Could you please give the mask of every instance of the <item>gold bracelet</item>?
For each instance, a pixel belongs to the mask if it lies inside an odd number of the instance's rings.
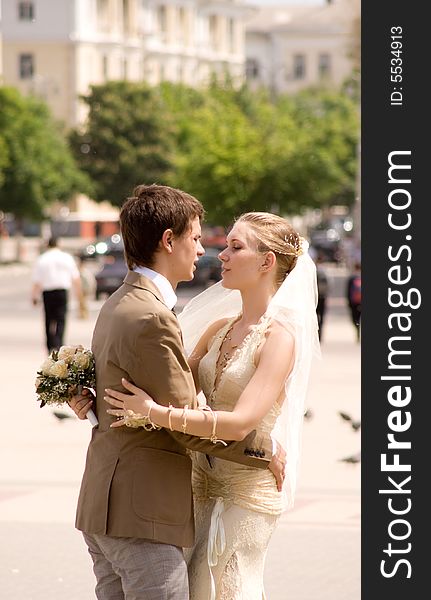
[[[171,419],[171,414],[174,407],[170,404],[169,403],[168,410],[168,420],[169,428],[172,432],[173,430]]]
[[[210,411],[213,420],[213,424],[212,433],[209,437],[204,438],[204,439],[208,439],[211,441],[212,441],[214,430],[214,421],[215,417],[214,416],[214,412],[210,406],[208,405],[206,405],[202,407],[202,410]]]
[[[151,416],[150,418],[152,408],[155,403],[153,399],[152,401],[147,415],[148,422],[149,421],[153,426],[154,424],[151,420]]]
[[[213,423],[211,435],[208,437],[204,437],[199,439],[206,439],[210,440],[213,444],[220,443],[226,446],[228,445],[225,441],[217,439],[216,433],[217,419],[217,413],[213,411],[211,407],[208,405],[206,405],[202,407],[201,406],[200,410],[205,410],[210,411],[213,419]]]
[[[187,417],[188,405],[185,405],[184,409],[183,410],[183,416],[182,431],[185,435],[186,432],[187,422]]]
[[[144,419],[145,422],[143,426],[146,431],[158,430],[162,428],[161,427],[152,422],[150,417],[152,408],[155,403],[153,399],[152,401],[147,415]]]
[[[212,410],[213,420],[213,426],[212,433],[210,439],[211,442],[215,444],[217,441],[216,431],[217,421],[217,413],[213,411]]]

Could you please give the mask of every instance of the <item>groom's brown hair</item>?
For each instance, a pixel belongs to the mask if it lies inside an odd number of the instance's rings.
[[[151,185],[140,185],[135,188],[132,196],[125,201],[120,212],[120,225],[123,238],[125,256],[128,267],[132,269],[136,266],[152,266],[156,252],[164,231],[170,228],[175,236],[179,237],[189,230],[192,221],[197,217],[202,218],[204,214],[203,206],[197,199],[183,191],[167,186],[153,184]]]

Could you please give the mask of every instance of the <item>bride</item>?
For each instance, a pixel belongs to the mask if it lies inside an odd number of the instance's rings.
[[[286,477],[282,490],[277,489],[275,478],[269,470],[257,469],[199,453],[193,453],[193,484],[196,530],[195,547],[185,551],[189,570],[190,596],[191,600],[260,600],[264,599],[263,580],[265,554],[272,534],[281,513],[293,505],[305,398],[312,356],[318,349],[316,309],[317,291],[315,266],[307,252],[306,243],[285,219],[273,214],[252,212],[241,215],[227,237],[227,247],[218,255],[223,264],[221,281],[192,300],[179,316],[197,392],[202,391],[200,409],[175,408],[158,404],[144,391],[123,379],[123,385],[131,394],[106,389],[106,399],[114,408],[107,411],[119,418],[111,426],[145,426],[162,427],[209,439],[215,444],[223,444],[227,440],[241,440],[254,429],[259,436],[271,431],[272,439],[283,445],[287,453]]]

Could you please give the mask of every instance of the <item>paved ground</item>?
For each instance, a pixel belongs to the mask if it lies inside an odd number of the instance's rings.
[[[94,583],[90,561],[79,533],[73,527],[75,507],[91,426],[72,418],[59,421],[48,406],[41,410],[35,399],[33,384],[35,372],[44,357],[42,314],[29,305],[29,267],[25,265],[0,266],[0,405],[3,424],[0,440],[0,597],[10,600],[88,600],[94,598]],[[345,464],[340,459],[357,453],[360,447],[360,435],[338,416],[338,411],[343,410],[360,420],[360,350],[340,296],[345,274],[342,269],[330,269],[334,297],[330,303],[322,347],[323,359],[315,366],[308,402],[312,417],[304,425],[302,465],[295,508],[283,515],[268,552],[265,581],[268,600],[360,600],[360,464]],[[88,320],[78,320],[73,305],[70,312],[66,338],[68,343],[90,344],[93,324],[101,303],[93,301]]]

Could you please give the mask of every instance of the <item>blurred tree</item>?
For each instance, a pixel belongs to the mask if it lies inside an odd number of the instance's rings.
[[[265,92],[253,92],[246,87],[236,88],[228,81],[222,84],[214,81],[207,88],[195,89],[169,82],[151,88],[145,84],[114,82],[94,87],[85,99],[90,109],[87,121],[82,130],[72,132],[71,139],[78,161],[94,182],[96,200],[108,200],[117,205],[121,204],[137,183],[163,183],[182,188],[195,195],[204,203],[210,224],[227,224],[240,213],[249,210],[268,210],[286,213],[300,213],[307,207],[317,207],[331,203],[350,203],[354,198],[355,146],[358,135],[357,115],[352,99],[338,92],[315,90],[271,100]]]
[[[182,106],[173,112],[178,115],[179,145],[171,183],[188,191],[198,197],[204,203],[207,213],[207,220],[214,224],[228,224],[238,214],[247,210],[265,210],[272,203],[268,193],[264,198],[259,193],[260,182],[265,175],[268,157],[261,149],[269,144],[268,138],[273,130],[274,110],[264,95],[251,93],[247,88],[235,89],[229,81],[221,84],[213,80],[208,89],[200,91],[200,96],[188,107]]]
[[[161,83],[158,87],[154,88],[154,91],[158,96],[165,111],[171,114],[175,124],[174,132],[177,137],[177,143],[181,148],[186,141],[187,132],[188,130],[187,126],[194,111],[204,105],[208,98],[208,90],[205,88],[193,88],[183,84],[179,84],[165,81]]]
[[[265,210],[287,213],[301,213],[306,207],[319,207],[325,204],[337,203],[350,204],[353,200],[356,168],[355,153],[358,130],[357,115],[353,101],[340,93],[321,90],[312,90],[293,96],[280,97],[274,105],[265,93],[253,93],[246,88],[236,89],[213,84],[207,93],[206,101],[189,112],[182,125],[187,132],[183,137],[183,146],[177,157],[174,183],[196,195],[205,204],[209,222],[225,224],[242,212],[250,210]]]
[[[173,120],[164,106],[161,96],[157,89],[151,88],[145,84],[139,84],[122,81],[115,81],[99,86],[92,86],[90,94],[82,98],[90,109],[84,129],[71,132],[70,140],[79,165],[90,177],[94,185],[93,198],[97,201],[107,200],[118,207],[129,196],[135,185],[142,183],[165,183],[172,166],[172,157],[175,146],[175,130]]]
[[[23,219],[28,218],[38,220],[43,219],[45,207],[51,202],[68,198],[75,192],[85,192],[91,189],[88,179],[80,172],[75,163],[66,141],[50,114],[46,104],[33,97],[24,97],[14,88],[0,86],[0,146],[2,145],[7,162],[0,167],[0,210],[14,215],[18,233],[21,233]]]
[[[295,150],[287,162],[281,155],[275,168],[279,172],[287,172],[289,183],[287,192],[292,202],[295,197],[303,206],[318,207],[324,205],[339,204],[352,205],[355,198],[355,181],[357,165],[356,152],[359,133],[359,122],[356,103],[352,98],[340,92],[322,89],[310,89],[293,96],[284,96],[278,100],[279,111],[288,113],[297,126],[297,136],[295,140]]]
[[[259,132],[233,102],[220,102],[214,98],[193,112],[186,126],[187,133],[184,137],[187,141],[177,158],[177,168],[173,183],[195,195],[204,203],[210,223],[228,224],[236,214],[246,209],[252,198],[254,209],[258,210],[258,198],[253,198],[256,187],[263,170],[263,158],[260,148]]]
[[[9,162],[9,155],[7,146],[6,141],[3,136],[2,132],[0,130],[0,189],[5,177],[5,170]]]

